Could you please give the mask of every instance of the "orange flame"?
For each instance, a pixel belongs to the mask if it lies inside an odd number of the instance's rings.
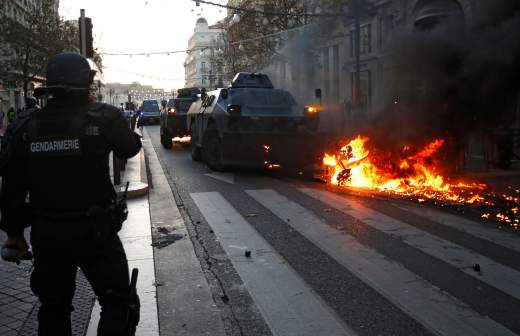
[[[191,136],[187,135],[187,136],[178,137],[174,137],[172,140],[173,142],[180,143],[190,143],[191,141]]]
[[[412,197],[421,203],[431,200],[453,203],[486,207],[495,207],[494,212],[487,209],[482,213],[481,218],[485,220],[494,219],[508,224],[515,229],[519,228],[520,220],[517,216],[520,212],[520,197],[490,192],[486,196],[481,195],[487,187],[485,184],[460,182],[452,183],[440,173],[438,158],[440,150],[445,144],[444,140],[436,139],[423,148],[414,151],[414,147],[410,145],[405,145],[398,155],[367,148],[368,141],[367,137],[358,136],[340,149],[336,154],[325,153],[322,162],[327,180],[332,184],[344,187],[357,187],[404,196]],[[518,195],[520,190],[514,189]]]
[[[323,163],[331,173],[330,182],[336,185],[352,187],[358,187],[390,192],[405,195],[411,195],[419,197],[421,203],[425,199],[439,198],[452,201],[471,204],[482,199],[477,193],[472,192],[467,195],[460,192],[461,188],[476,190],[482,190],[486,185],[472,184],[449,184],[444,177],[437,172],[433,159],[445,142],[441,139],[436,139],[420,150],[413,154],[410,144],[403,147],[402,154],[408,154],[404,158],[397,160],[391,157],[391,153],[381,154],[374,150],[373,156],[367,148],[368,138],[359,136],[340,149],[339,154],[324,154]]]

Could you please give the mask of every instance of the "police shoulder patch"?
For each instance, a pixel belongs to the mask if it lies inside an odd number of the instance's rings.
[[[91,126],[86,127],[85,131],[85,135],[90,136],[99,136],[100,134],[100,127],[98,126],[93,125]]]

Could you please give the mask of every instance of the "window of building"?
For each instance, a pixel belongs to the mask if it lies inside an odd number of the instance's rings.
[[[365,70],[360,72],[360,84],[359,105],[360,111],[365,112],[369,110],[371,104],[372,96],[371,70]],[[352,91],[351,93],[352,97],[352,101],[355,102],[356,97],[355,72],[351,72],[351,85]]]
[[[371,24],[367,24],[360,27],[360,55],[371,53],[372,51],[372,35]],[[350,31],[350,56],[353,57],[355,56],[356,45],[355,36],[355,30]]]
[[[379,50],[382,50],[383,44],[383,33],[384,17],[380,15],[379,17],[378,15],[378,28],[377,26],[378,32],[377,40]]]
[[[201,65],[201,70],[204,74],[206,71],[206,62],[202,62]]]
[[[355,54],[355,32],[353,31],[351,31],[350,36],[350,43],[349,54],[351,58],[353,58]]]
[[[333,68],[332,77],[333,82],[332,85],[332,99],[335,101],[339,101],[340,77],[339,53],[339,46],[335,44],[332,48],[332,64]]]
[[[371,26],[369,23],[368,25],[362,26],[360,30],[360,53],[362,54],[366,54],[372,52],[372,47],[371,30]]]
[[[330,68],[329,53],[329,49],[330,48],[326,47],[322,49],[323,65],[323,88],[324,96],[326,97],[330,97],[330,91],[329,93],[330,83]]]

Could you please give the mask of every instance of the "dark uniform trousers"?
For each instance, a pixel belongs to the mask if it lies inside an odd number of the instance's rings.
[[[77,267],[81,269],[92,286],[102,308],[101,317],[98,327],[98,336],[114,336],[125,335],[128,309],[129,278],[128,265],[124,249],[118,236],[114,232],[104,239],[96,238],[95,225],[90,218],[81,218],[73,220],[60,220],[38,219],[33,223],[31,231],[31,242],[34,253],[34,269],[31,276],[31,288],[40,300],[41,306],[38,315],[39,327],[38,336],[71,336],[71,322],[72,300],[74,295]]]

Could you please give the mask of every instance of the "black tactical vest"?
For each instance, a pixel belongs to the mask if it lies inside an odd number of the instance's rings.
[[[63,212],[79,212],[88,210],[92,205],[108,206],[115,197],[114,189],[110,180],[108,158],[110,150],[109,146],[103,135],[103,123],[93,118],[88,115],[89,106],[75,107],[68,111],[63,108],[49,108],[39,111],[33,115],[26,128],[26,141],[28,154],[30,202],[37,211],[51,214]]]

